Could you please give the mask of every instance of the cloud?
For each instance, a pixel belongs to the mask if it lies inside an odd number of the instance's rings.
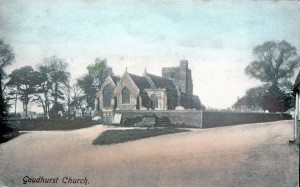
[[[43,61],[45,57],[56,55],[70,63],[70,70],[74,78],[86,73],[85,67],[93,62],[96,57],[106,58],[109,65],[113,67],[116,74],[122,75],[126,67],[130,72],[141,75],[146,67],[149,72],[161,76],[161,67],[178,66],[180,59],[185,58],[189,61],[193,74],[195,92],[205,104],[214,107],[228,107],[235,101],[237,96],[242,96],[248,88],[259,83],[244,74],[244,68],[251,60],[251,54],[253,47],[269,40],[281,40],[285,39],[300,50],[300,15],[299,2],[280,2],[276,3],[256,1],[241,1],[231,2],[211,1],[207,2],[179,1],[166,2],[134,1],[121,2],[115,1],[59,1],[33,0],[25,2],[13,0],[2,0],[0,6],[0,34],[13,48],[16,54],[16,62],[10,69],[30,64],[34,65]]]

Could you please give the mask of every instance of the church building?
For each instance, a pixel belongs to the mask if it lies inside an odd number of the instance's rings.
[[[182,60],[179,67],[168,67],[162,69],[162,77],[150,74],[146,70],[142,76],[131,74],[126,71],[121,78],[113,75],[108,75],[101,87],[96,96],[96,106],[98,110],[104,111],[127,110],[175,110],[177,106],[186,109],[201,109],[201,103],[198,96],[193,95],[193,85],[191,75],[191,71],[188,67],[188,60]]]

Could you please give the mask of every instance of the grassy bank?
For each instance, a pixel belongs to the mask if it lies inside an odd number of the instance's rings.
[[[114,130],[110,130],[106,131],[103,133],[92,142],[95,145],[107,145],[121,143],[147,138],[162,135],[169,134],[182,132],[186,132],[190,131],[186,129],[170,128],[147,128],[143,129],[134,129]]]
[[[50,120],[46,119],[36,119],[32,120],[22,120],[18,122],[17,127],[20,131],[25,131],[29,130],[30,131],[35,130],[39,131],[40,130],[72,130],[84,128],[89,127],[94,125],[99,124],[99,122],[90,120],[80,119],[71,120],[59,119],[54,119]]]
[[[99,124],[99,122],[90,120],[80,119],[71,120],[61,119],[31,119],[29,120],[8,120],[9,125],[8,126],[0,125],[0,144],[8,141],[20,135],[19,131],[44,131],[63,130],[72,130],[84,128],[93,126],[94,125]]]

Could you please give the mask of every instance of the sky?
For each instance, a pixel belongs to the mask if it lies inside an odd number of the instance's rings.
[[[86,66],[93,63],[96,57],[105,58],[115,74],[122,76],[126,68],[132,74],[142,75],[145,69],[150,73],[161,76],[161,67],[177,67],[181,59],[188,60],[192,75],[194,87],[194,94],[199,96],[203,104],[208,107],[224,109],[232,106],[238,97],[242,97],[249,88],[257,86],[262,83],[246,75],[244,69],[254,58],[251,52],[255,46],[260,45],[267,41],[287,41],[300,50],[300,3],[296,1],[152,1],[112,1],[80,0],[52,1],[40,0],[36,1],[32,0],[23,1],[19,0],[0,0],[0,37],[13,48],[16,57],[15,63],[6,69],[8,73],[17,68],[27,65],[35,66],[43,62],[44,58],[55,55],[69,63],[69,70],[73,80],[87,73]]]

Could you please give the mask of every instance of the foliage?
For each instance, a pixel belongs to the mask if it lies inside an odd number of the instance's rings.
[[[77,80],[77,85],[82,89],[85,94],[84,97],[88,108],[89,107],[94,107],[94,101],[95,95],[97,91],[97,90],[93,83],[94,83],[94,78],[90,75],[84,75],[84,76],[78,79]]]
[[[96,58],[94,64],[90,65],[87,66],[88,74],[85,75],[78,79],[77,80],[77,85],[81,88],[84,93],[84,98],[88,108],[89,107],[94,108],[95,106],[95,96],[97,92],[97,90],[99,90],[105,79],[108,74],[112,74],[111,69],[111,68],[107,66],[107,64],[106,60],[101,60],[100,58]]]
[[[62,90],[63,90],[68,86],[69,82],[70,73],[68,72],[67,71],[68,64],[62,59],[55,57],[57,56],[52,56],[50,57],[45,59],[43,64],[40,64],[38,68],[40,75],[43,80],[40,87],[39,92],[40,93],[36,95],[36,97],[35,101],[39,103],[43,106],[44,113],[49,115],[50,109],[50,104],[53,103],[59,103],[59,101],[61,101],[65,99],[65,95]]]
[[[14,61],[15,56],[14,55],[12,48],[1,39],[0,40],[0,124],[0,137],[2,137],[2,133],[3,134],[10,130],[9,129],[7,126],[6,119],[8,115],[8,105],[7,101],[4,96],[4,91],[5,87],[3,81],[6,76],[4,69],[8,66],[12,64]]]
[[[0,78],[1,84],[5,75],[6,75],[4,69],[6,67],[12,63],[13,63],[15,58],[12,48],[1,39],[0,40]],[[1,90],[2,92],[2,89]]]
[[[106,59],[104,59],[96,58],[94,64],[90,65],[87,66],[88,74],[92,76],[94,80],[93,81],[94,86],[95,84],[96,89],[100,89],[100,88],[108,74],[109,74],[110,69],[107,65]]]
[[[264,110],[268,110],[270,112],[284,112],[290,108],[294,105],[294,100],[293,96],[286,94],[280,89],[278,87],[265,85],[264,87],[257,87],[247,90],[246,95],[250,98],[252,102]]]
[[[94,125],[99,124],[99,122],[90,120],[82,119],[66,120],[62,118],[58,118],[54,119],[39,119],[25,120],[21,120],[18,125],[19,130],[24,131],[30,130],[31,131],[48,130],[52,131],[53,130],[71,130],[85,128],[90,127]]]
[[[293,106],[293,100],[292,96],[286,94],[283,90],[292,88],[292,84],[289,80],[294,74],[296,69],[300,66],[300,57],[297,53],[296,48],[289,43],[285,41],[277,42],[269,41],[257,46],[253,49],[253,53],[255,60],[250,63],[245,69],[245,73],[250,76],[260,80],[264,84],[262,87],[258,87],[249,89],[246,93],[256,105],[260,107],[264,110],[267,110],[271,112],[283,112]]]
[[[84,97],[82,89],[80,89],[80,87],[76,84],[74,85],[73,85],[71,89],[72,91],[72,96],[70,104],[70,108],[71,107],[74,109],[78,109],[82,107],[82,105]]]
[[[8,119],[9,113],[8,109],[9,107],[7,101],[8,100],[3,98],[1,107],[0,125],[0,143],[2,143],[6,141],[8,141],[6,140],[8,139],[3,136],[6,135],[13,131],[13,128],[10,127],[10,123]]]
[[[255,60],[248,65],[245,70],[246,74],[255,78],[256,78],[265,83],[269,83],[273,86],[278,86],[278,84],[284,84],[289,78],[293,76],[296,68],[300,66],[300,57],[298,56],[296,48],[287,42],[285,41],[277,42],[269,41],[257,46],[253,49],[253,53]]]
[[[58,118],[62,115],[59,114],[62,114],[63,115],[65,111],[62,104],[61,104],[57,102],[56,103],[55,102],[50,110],[50,118]]]
[[[58,103],[58,99],[64,100],[63,93],[60,91],[67,85],[70,75],[69,71],[68,73],[67,70],[68,64],[61,59],[54,56],[51,57],[47,58],[46,58],[43,65],[39,68],[45,69],[47,76],[49,82],[51,86],[50,88],[51,96],[53,97],[53,101]]]
[[[64,90],[63,91],[66,98],[66,100],[64,104],[68,105],[67,106],[67,114],[69,120],[71,117],[71,98],[72,100],[71,95],[71,86],[69,81],[68,81]]]
[[[263,108],[267,109],[271,112],[284,112],[286,111],[293,106],[294,106],[294,99],[292,95],[287,94],[283,91],[277,87],[273,86],[269,87],[267,92],[264,96],[263,94],[262,104],[261,104]]]
[[[31,66],[25,66],[15,70],[9,75],[10,79],[6,85],[14,89],[9,93],[19,95],[19,99],[23,102],[23,109],[26,113],[26,117],[27,117],[28,107],[28,105],[32,98],[34,93],[36,93],[38,89],[38,87],[41,83],[41,80],[38,72],[35,72]]]

